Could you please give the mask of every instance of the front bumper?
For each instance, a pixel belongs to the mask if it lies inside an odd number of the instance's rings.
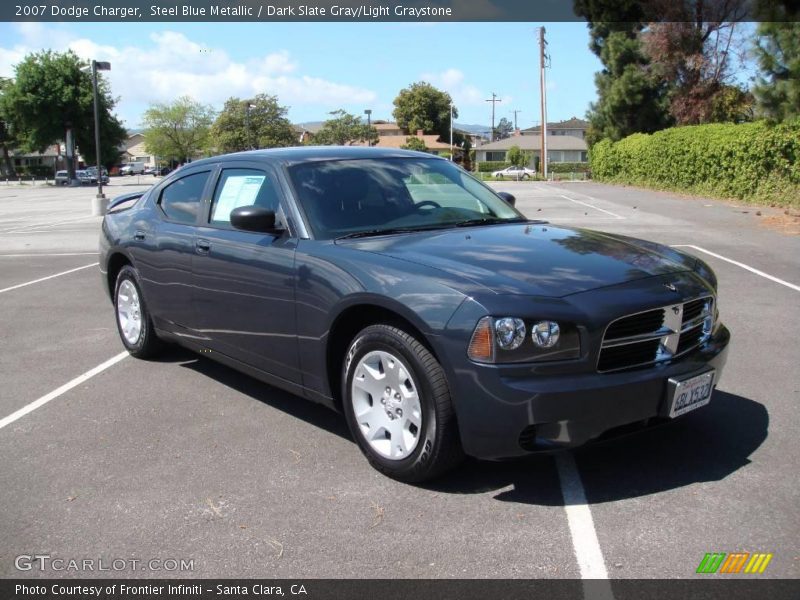
[[[533,451],[578,446],[598,437],[614,428],[667,416],[668,382],[669,378],[685,378],[712,368],[716,370],[715,384],[719,382],[726,361],[730,332],[720,324],[713,336],[695,351],[672,362],[618,373],[593,373],[570,376],[507,376],[507,370],[494,365],[475,365],[467,373],[461,372],[451,386],[456,406],[463,447],[466,453],[479,458],[492,459],[508,458],[528,454]]]

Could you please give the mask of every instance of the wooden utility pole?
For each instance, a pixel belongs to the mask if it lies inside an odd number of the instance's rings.
[[[547,157],[547,122],[546,99],[546,79],[545,75],[546,61],[546,54],[545,49],[546,45],[545,36],[545,27],[540,27],[539,32],[540,60],[540,76],[541,118],[541,125],[540,130],[541,138],[540,163],[542,176],[547,179],[547,168],[548,164]]]
[[[515,132],[518,128],[517,123],[517,114],[523,111],[519,110],[513,110],[514,118],[514,126]]]
[[[497,99],[497,95],[493,91],[492,98],[484,101],[488,102],[492,102],[492,122],[491,141],[495,141],[495,103],[500,102],[503,100]]]

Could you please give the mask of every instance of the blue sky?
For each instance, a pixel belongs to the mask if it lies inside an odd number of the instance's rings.
[[[73,48],[81,57],[112,61],[110,76],[113,94],[119,97],[118,113],[129,128],[136,128],[147,105],[187,94],[218,109],[228,96],[246,97],[262,91],[277,95],[294,122],[321,120],[338,107],[359,114],[371,107],[373,119],[391,119],[392,101],[400,89],[423,79],[452,94],[459,110],[459,123],[491,123],[491,104],[485,101],[494,92],[504,101],[496,105],[496,119],[513,117],[512,110],[520,110],[518,121],[523,128],[539,122],[539,97],[537,23],[285,23],[255,24],[189,23],[137,23],[19,24],[1,23],[0,28],[0,76],[13,76],[13,67],[26,53],[47,48],[59,51]],[[552,68],[548,72],[548,121],[584,116],[590,102],[595,99],[594,74],[601,64],[588,49],[588,31],[584,23],[546,23]]]

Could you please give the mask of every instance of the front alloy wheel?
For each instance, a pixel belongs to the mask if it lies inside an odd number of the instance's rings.
[[[425,345],[403,330],[387,324],[377,324],[364,328],[351,344],[343,365],[343,407],[351,433],[372,466],[390,477],[407,482],[420,482],[431,479],[456,466],[463,457],[455,415],[446,379],[440,364]]]
[[[356,364],[351,387],[351,395],[354,414],[362,435],[373,450],[385,458],[395,461],[404,458],[414,451],[418,443],[422,424],[422,410],[420,405],[418,389],[409,369],[400,358],[388,352],[377,350],[364,355]]]
[[[126,265],[119,272],[116,282],[114,299],[117,325],[121,340],[130,354],[138,358],[145,358],[155,355],[161,347],[160,341],[156,336],[152,321],[141,293],[141,288],[137,271],[131,265]]]

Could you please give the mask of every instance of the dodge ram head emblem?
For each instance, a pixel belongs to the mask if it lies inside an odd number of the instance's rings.
[[[677,292],[678,291],[676,286],[672,283],[665,283],[664,286],[667,289],[673,292]]]

